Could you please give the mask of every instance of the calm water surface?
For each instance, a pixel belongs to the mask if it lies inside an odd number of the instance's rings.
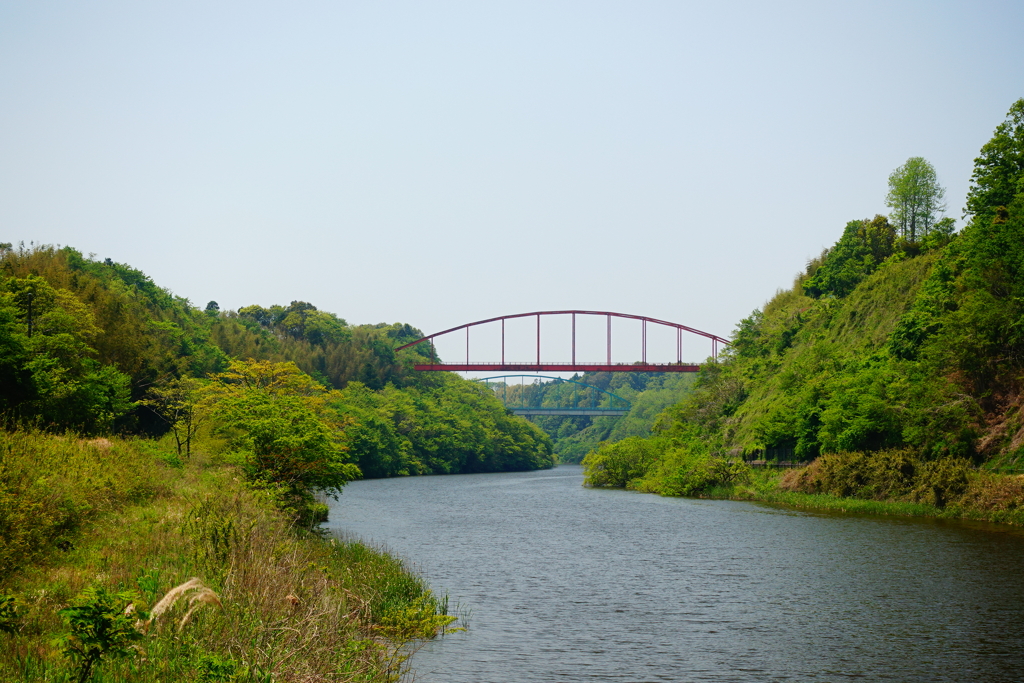
[[[990,526],[798,512],[739,502],[674,499],[628,492],[583,489],[580,467],[564,466],[544,472],[425,477],[354,482],[332,507],[330,528],[381,544],[416,566],[434,589],[470,611],[469,630],[427,644],[412,659],[416,682],[494,683],[576,681],[1024,681],[1024,535]]]

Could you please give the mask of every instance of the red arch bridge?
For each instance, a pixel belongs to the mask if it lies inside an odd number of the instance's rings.
[[[729,341],[719,336],[676,323],[642,316],[604,311],[562,310],[558,311],[542,311],[501,316],[468,323],[426,336],[399,347],[398,352],[427,342],[430,346],[427,363],[416,363],[414,369],[426,371],[502,371],[609,372],[697,372],[700,368],[699,364],[683,362],[683,334],[694,335],[710,341],[713,357],[717,357],[720,345],[728,345]],[[542,360],[541,353],[542,330],[541,319],[548,316],[566,316],[571,318],[571,342],[566,350],[569,360],[554,362]],[[535,318],[536,338],[536,357],[529,360],[506,360],[505,328],[507,320]],[[640,358],[631,363],[612,363],[612,322],[613,318],[639,321]],[[603,361],[577,359],[577,318],[595,316],[603,319],[605,355]],[[499,323],[501,330],[501,345],[500,362],[479,362],[470,360],[470,332],[473,327]],[[676,363],[659,363],[647,362],[648,328],[659,327],[674,329],[676,345]],[[438,337],[464,332],[466,353],[465,362],[441,362],[436,354],[435,341]]]

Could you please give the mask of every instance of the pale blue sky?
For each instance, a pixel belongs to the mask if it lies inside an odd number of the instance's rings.
[[[675,2],[466,2],[266,3],[0,2],[0,241],[58,243],[133,265],[199,306],[215,299],[224,308],[307,300],[354,323],[404,321],[430,332],[494,315],[561,308],[614,310],[672,320],[724,336],[840,234],[846,221],[883,212],[888,174],[912,155],[928,158],[948,191],[949,215],[959,218],[974,158],[1024,87],[1024,2],[691,3]]]

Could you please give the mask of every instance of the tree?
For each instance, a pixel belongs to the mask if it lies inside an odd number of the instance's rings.
[[[982,147],[979,157],[975,159],[975,166],[966,202],[965,216],[984,216],[995,215],[997,207],[1008,207],[1016,196],[1024,193],[1024,97],[1012,105],[1004,122],[998,125],[991,140]]]
[[[313,503],[312,493],[317,490],[335,497],[346,483],[361,476],[358,466],[348,461],[347,449],[343,443],[343,432],[352,423],[327,407],[328,401],[336,398],[336,392],[331,392],[300,371],[293,363],[276,363],[250,360],[230,362],[228,371],[210,376],[213,381],[203,389],[212,408],[212,417],[217,420],[219,430],[226,435],[245,474],[251,481],[278,486],[286,496],[296,503],[299,511]]]
[[[829,294],[840,298],[849,295],[860,282],[877,269],[882,262],[894,253],[895,229],[884,216],[876,215],[873,219],[848,222],[841,239],[828,251],[822,264],[803,286],[805,293],[815,299]]]
[[[667,446],[664,440],[643,438],[634,436],[615,443],[603,442],[583,459],[586,486],[599,487],[628,487],[630,483],[644,476],[657,461],[660,454]]]
[[[902,166],[896,169],[889,177],[889,193],[886,199],[887,206],[893,209],[890,217],[899,230],[902,237],[912,242],[926,235],[935,224],[938,214],[944,213],[945,205],[942,200],[946,191],[938,183],[934,167],[922,157],[912,157]]]
[[[43,277],[30,275],[25,278],[13,277],[0,281],[0,376],[4,381],[0,388],[0,405],[12,417],[33,421],[54,429],[72,429],[87,433],[105,432],[112,429],[115,421],[131,409],[129,377],[110,365],[103,365],[94,358],[96,351],[90,345],[101,333],[89,308],[69,290],[54,287]]]
[[[151,409],[159,418],[168,424],[175,438],[178,456],[190,457],[192,443],[209,414],[209,407],[200,400],[200,393],[201,382],[194,378],[173,379],[162,386],[155,386],[149,389],[149,398],[139,402]]]

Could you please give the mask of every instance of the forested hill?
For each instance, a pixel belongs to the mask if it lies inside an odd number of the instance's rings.
[[[866,496],[880,496],[892,486],[945,491],[937,500],[966,491],[962,473],[973,465],[995,470],[1024,470],[1024,100],[1019,100],[980,151],[966,203],[966,224],[958,234],[951,219],[936,220],[942,194],[930,165],[916,157],[890,176],[889,215],[850,221],[834,246],[810,262],[788,290],[781,291],[737,326],[732,344],[718,360],[703,367],[691,396],[661,414],[654,439],[605,446],[587,457],[592,483],[627,485],[664,492],[690,493],[740,475],[722,463],[736,458],[763,456],[807,461],[828,455],[805,475],[807,491],[861,492]],[[930,472],[945,483],[921,485],[914,479]],[[617,479],[604,476],[624,462]]]
[[[157,285],[142,272],[124,264],[87,258],[71,247],[1,245],[0,250],[0,412],[8,429],[29,426],[57,432],[70,430],[83,435],[131,434],[158,436],[171,430],[188,442],[193,436],[191,422],[237,449],[239,429],[218,434],[209,420],[201,427],[203,411],[216,415],[222,428],[228,418],[243,419],[237,394],[228,399],[215,386],[243,387],[273,398],[275,414],[266,401],[251,403],[249,416],[260,414],[264,422],[240,430],[248,434],[247,452],[297,448],[279,433],[261,446],[259,431],[284,416],[316,419],[339,458],[358,465],[365,476],[534,469],[553,466],[551,439],[528,421],[508,414],[485,389],[449,373],[416,373],[410,370],[416,351],[396,355],[393,348],[422,334],[408,325],[353,325],[304,301],[284,306],[248,306],[236,312],[223,311],[212,301],[201,310]],[[294,398],[296,414],[288,414],[284,407]],[[308,375],[312,385],[295,378]]]
[[[963,457],[992,464],[1016,461],[1024,452],[1024,423],[1021,412],[1024,371],[1024,102],[1019,100],[978,157],[967,202],[968,222],[959,234],[953,234],[951,220],[902,222],[898,209],[890,216],[849,222],[836,244],[808,265],[789,291],[781,292],[740,324],[723,362],[708,367],[692,397],[670,411],[664,420],[672,433],[704,442],[714,451],[748,453],[762,449],[791,449],[797,458],[810,459],[824,453],[909,448],[923,458]]]
[[[692,391],[695,378],[692,373],[623,373],[589,372],[573,377],[575,381],[612,393],[630,403],[629,412],[623,416],[536,416],[531,419],[551,436],[559,461],[565,463],[580,463],[586,454],[605,441],[614,442],[633,436],[645,437],[650,435],[660,412],[682,400]],[[569,405],[570,398],[591,391],[579,387],[573,388],[573,384],[547,381],[522,387],[511,381],[508,386],[495,384],[495,390],[513,406],[522,401],[524,405],[548,407],[563,407]],[[599,393],[598,406],[604,408],[612,407],[609,395]]]

